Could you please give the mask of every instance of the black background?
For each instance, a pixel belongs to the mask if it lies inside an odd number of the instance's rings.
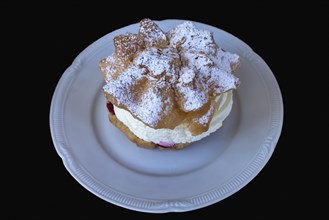
[[[156,2],[149,4],[140,2],[135,4],[125,3],[118,6],[110,3],[105,5],[93,2],[68,5],[47,4],[41,5],[2,5],[3,12],[8,11],[12,16],[1,15],[4,31],[2,37],[5,72],[2,87],[2,96],[5,103],[4,111],[9,111],[4,118],[6,130],[3,146],[4,150],[2,164],[2,197],[6,204],[3,214],[11,216],[22,215],[26,217],[48,216],[85,217],[93,218],[99,216],[111,218],[115,216],[125,216],[149,218],[185,217],[201,219],[213,214],[217,217],[239,215],[246,216],[328,215],[325,205],[328,198],[328,158],[324,152],[328,146],[328,51],[328,2],[295,3],[290,5],[286,3],[259,3],[235,3],[216,6],[207,3],[181,7],[170,3]],[[156,20],[173,18],[197,21],[223,29],[244,41],[257,53],[262,57],[272,70],[280,86],[284,103],[284,122],[281,136],[274,153],[265,167],[250,183],[233,195],[220,202],[204,208],[184,213],[150,214],[133,211],[116,206],[104,201],[83,188],[67,171],[55,150],[51,137],[49,126],[49,114],[51,98],[58,81],[65,70],[82,50],[101,37],[114,30],[139,21],[146,17]],[[10,89],[4,89],[8,84]]]

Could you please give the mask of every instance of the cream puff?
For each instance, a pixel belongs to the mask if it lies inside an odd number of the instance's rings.
[[[151,148],[157,147],[169,149],[179,149],[206,137],[221,127],[225,119],[231,112],[233,101],[233,91],[238,88],[240,82],[238,78],[232,74],[239,65],[239,56],[221,49],[214,40],[212,33],[206,30],[200,30],[190,21],[183,22],[167,32],[160,29],[156,22],[146,18],[140,21],[139,31],[135,34],[128,33],[114,37],[115,52],[106,58],[100,61],[99,66],[103,74],[106,83],[103,88],[104,93],[111,123],[121,130],[131,141],[142,147]]]

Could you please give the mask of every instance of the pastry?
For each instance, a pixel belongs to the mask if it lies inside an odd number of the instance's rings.
[[[138,34],[128,33],[116,36],[114,40],[115,52],[99,62],[99,67],[103,74],[106,83],[103,88],[110,122],[123,132],[133,142],[141,147],[150,148],[181,149],[196,141],[201,140],[221,127],[225,118],[230,114],[233,101],[233,90],[237,89],[240,83],[238,78],[232,74],[239,65],[239,56],[225,51],[218,46],[213,37],[212,33],[206,30],[200,30],[190,21],[183,22],[165,33],[153,20],[146,18],[141,20]]]

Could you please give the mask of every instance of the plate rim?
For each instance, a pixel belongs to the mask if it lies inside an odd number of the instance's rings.
[[[217,27],[207,24],[195,21],[189,20],[194,23],[208,26],[226,34],[239,43],[239,46],[243,46],[244,50],[242,56],[251,61],[255,61],[255,58],[262,63],[270,74],[266,75],[272,79],[272,89],[276,93],[271,93],[272,99],[272,105],[276,106],[276,112],[271,112],[271,128],[267,134],[261,147],[254,160],[238,175],[228,182],[228,183],[202,194],[194,196],[188,199],[171,201],[156,200],[137,198],[109,188],[109,186],[104,186],[91,175],[83,167],[73,160],[64,130],[62,120],[63,122],[63,113],[64,106],[56,105],[58,97],[67,93],[74,78],[74,74],[80,67],[83,60],[92,55],[94,50],[111,34],[120,33],[124,29],[137,25],[139,23],[131,24],[111,32],[98,39],[87,47],[75,58],[70,66],[65,70],[57,84],[52,97],[49,116],[51,136],[57,153],[62,158],[64,166],[68,171],[81,185],[94,194],[108,202],[132,210],[151,213],[180,212],[189,211],[205,207],[220,201],[238,191],[251,181],[263,168],[267,163],[273,153],[281,134],[283,123],[283,104],[281,91],[277,81],[273,73],[267,63],[244,42],[235,36]],[[165,19],[157,22],[183,22],[188,20],[175,19]]]

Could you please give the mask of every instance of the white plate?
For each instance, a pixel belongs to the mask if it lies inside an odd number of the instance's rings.
[[[139,24],[134,24],[112,32],[93,43],[80,54],[62,76],[57,86],[52,99],[50,114],[50,125],[52,137],[56,150],[63,160],[65,167],[76,180],[87,189],[99,197],[109,202],[129,209],[152,213],[179,212],[193,210],[213,204],[220,201],[236,192],[254,178],[266,164],[273,152],[280,135],[283,121],[283,107],[281,93],[275,78],[266,63],[243,42],[225,31],[205,24],[194,22],[198,28],[212,31],[216,40],[222,48],[240,55],[241,59],[241,64],[236,74],[241,79],[241,85],[234,93],[234,103],[232,112],[226,120],[224,127],[203,140],[199,141],[180,151],[149,150],[137,147],[126,138],[120,131],[110,124],[108,120],[104,96],[101,89],[104,84],[103,76],[98,67],[98,62],[113,52],[113,36],[128,32],[137,33]],[[164,20],[157,22],[162,29],[166,31],[184,21],[180,20]]]

